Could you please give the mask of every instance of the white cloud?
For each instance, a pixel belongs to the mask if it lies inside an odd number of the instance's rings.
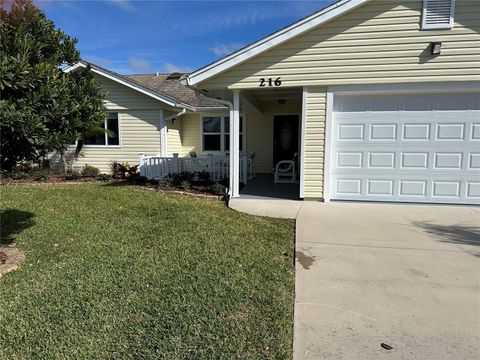
[[[245,44],[238,43],[224,44],[218,43],[213,47],[208,49],[211,51],[216,55],[220,56],[224,56],[230,54],[239,49],[245,46],[243,45]]]
[[[130,12],[136,11],[136,7],[133,5],[132,1],[128,0],[102,0],[106,3],[117,7],[125,11]]]
[[[134,71],[153,72],[154,68],[152,64],[147,60],[143,58],[135,57],[129,57],[128,67]]]
[[[181,73],[189,73],[193,70],[192,69],[188,67],[180,66],[170,63],[164,63],[163,68],[163,72],[168,73],[172,73],[176,72]]]

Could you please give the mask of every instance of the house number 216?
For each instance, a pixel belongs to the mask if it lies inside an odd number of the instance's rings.
[[[280,77],[279,77],[275,79],[271,78],[266,79],[264,78],[260,78],[259,80],[260,82],[259,87],[263,87],[267,86],[270,87],[274,86],[276,87],[280,86],[282,82]]]

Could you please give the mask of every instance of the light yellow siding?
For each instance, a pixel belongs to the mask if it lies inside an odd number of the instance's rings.
[[[323,191],[324,157],[326,110],[326,88],[313,87],[307,89],[307,94],[305,110],[305,135],[304,158],[304,198],[323,198]]]
[[[177,118],[172,125],[170,121],[167,125],[167,156],[171,156],[175,153],[181,154],[183,152],[182,143],[182,118]]]
[[[200,155],[202,153],[201,148],[201,130],[200,123],[201,115],[197,113],[186,113],[182,118],[182,151],[179,153],[183,156],[186,156],[192,151]]]
[[[107,93],[105,104],[108,109],[114,110],[137,109],[142,109],[146,110],[151,109],[161,109],[161,102],[152,98],[137,91],[119,83],[96,74],[96,79],[99,83],[102,90]]]
[[[127,110],[120,113],[121,141],[121,145],[117,147],[111,147],[99,146],[95,147],[89,146],[84,146],[77,161],[75,162],[74,167],[79,170],[86,164],[99,168],[101,172],[110,173],[110,165],[112,161],[123,162],[128,162],[132,165],[139,164],[139,152],[145,152],[146,154],[153,155],[160,153],[159,110]]]
[[[289,114],[298,114],[300,120],[301,114],[301,104],[297,103],[284,105],[266,105],[263,113],[247,113],[242,115],[246,120],[245,126],[246,136],[245,142],[246,150],[250,154],[255,153],[255,169],[258,174],[271,174],[273,166],[273,119],[274,115]],[[201,143],[201,117],[208,114],[193,113],[184,115],[182,119],[181,136],[181,150],[177,152],[183,156],[188,156],[191,151],[195,151],[199,155],[205,155],[210,152],[202,152]],[[170,151],[170,138],[169,140],[169,153]]]
[[[197,85],[201,88],[256,88],[261,77],[281,77],[283,86],[321,86],[347,84],[397,83],[453,81],[480,81],[480,7],[478,1],[464,0],[456,0],[455,23],[451,30],[420,30],[422,0],[372,0],[363,6],[333,20],[251,59],[247,62]],[[433,58],[429,54],[429,44],[433,41],[442,41],[442,55]]]
[[[105,104],[108,110],[119,113],[120,141],[120,146],[84,146],[78,158],[73,164],[73,168],[79,170],[86,164],[99,168],[101,172],[108,173],[112,172],[110,166],[112,162],[128,162],[133,165],[139,164],[139,153],[142,152],[148,155],[155,155],[160,153],[160,112],[162,107],[167,115],[173,114],[172,109],[158,101],[116,82],[96,74],[97,79],[103,92],[107,92],[107,98]],[[179,144],[175,139],[175,134],[179,132],[175,125],[168,135],[172,140],[172,150]],[[52,159],[54,168],[59,169],[60,165],[57,154]],[[66,159],[71,158],[72,150],[67,153]]]

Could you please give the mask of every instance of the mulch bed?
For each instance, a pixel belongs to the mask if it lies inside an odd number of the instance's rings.
[[[20,264],[25,258],[25,254],[13,246],[0,246],[0,278],[7,273],[14,270],[18,268]]]
[[[13,179],[6,177],[2,177],[0,180],[1,185],[30,185],[53,184],[57,184],[85,183],[108,182],[112,181],[104,181],[94,178],[89,177],[85,177],[79,178],[75,180],[65,180],[61,177],[52,176],[47,180],[43,181],[39,181],[32,178],[20,179]],[[123,181],[122,179],[118,181]]]
[[[183,190],[176,188],[161,188],[157,185],[149,185],[147,184],[143,185],[130,183],[124,179],[101,180],[96,178],[91,178],[87,177],[74,180],[65,180],[61,177],[52,176],[48,180],[40,181],[30,178],[22,179],[1,178],[0,183],[2,185],[12,186],[19,185],[55,185],[74,184],[97,183],[114,184],[123,185],[121,184],[130,185],[136,185],[142,188],[142,189],[158,191],[164,193],[172,193],[216,201],[226,200],[227,195],[216,195],[204,190],[201,188],[195,188],[195,185],[192,189]]]

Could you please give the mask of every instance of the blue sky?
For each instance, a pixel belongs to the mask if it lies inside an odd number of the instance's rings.
[[[79,39],[78,48],[83,58],[99,65],[124,74],[162,72],[189,72],[218,59],[229,53],[320,9],[334,1],[330,0],[302,1],[150,1],[119,0],[71,1],[39,0],[35,2],[58,27],[68,34]]]

